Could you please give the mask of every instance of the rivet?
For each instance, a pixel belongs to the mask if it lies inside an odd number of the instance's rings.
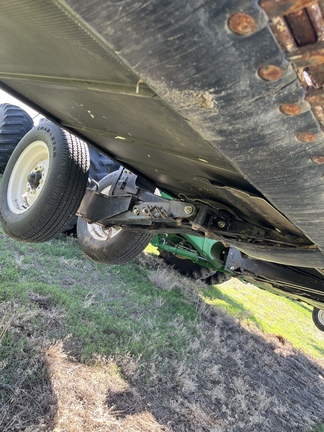
[[[312,158],[311,158],[314,163],[319,164],[324,164],[324,156],[312,156]]]
[[[288,116],[292,116],[300,114],[302,110],[301,106],[300,106],[296,104],[282,104],[279,108],[280,111],[284,114]]]
[[[272,65],[269,65],[259,68],[258,73],[260,77],[264,80],[269,81],[274,81],[278,80],[282,77],[283,71],[278,66]]]
[[[230,30],[235,33],[239,35],[247,35],[251,34],[255,32],[257,28],[257,25],[253,17],[247,14],[243,13],[236,13],[230,17],[228,23]]]
[[[314,142],[316,139],[316,135],[312,134],[314,133],[305,132],[301,132],[296,135],[296,137],[297,139],[302,142]]]

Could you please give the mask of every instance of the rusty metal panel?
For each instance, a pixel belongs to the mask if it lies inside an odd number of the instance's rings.
[[[258,3],[264,10],[267,14],[269,18],[276,17],[274,16],[279,16],[291,14],[300,10],[317,2],[314,0],[262,0]]]

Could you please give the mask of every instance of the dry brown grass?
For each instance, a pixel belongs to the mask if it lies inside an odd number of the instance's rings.
[[[57,408],[55,418],[53,422],[53,432],[61,432],[92,431],[99,432],[110,431],[114,432],[127,431],[162,431],[166,429],[158,423],[152,414],[144,409],[141,397],[121,376],[119,369],[114,361],[98,358],[93,366],[87,366],[67,357],[63,349],[63,343],[56,343],[47,350],[46,357],[49,375],[52,387],[57,399]]]

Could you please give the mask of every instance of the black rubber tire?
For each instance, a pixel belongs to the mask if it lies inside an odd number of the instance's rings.
[[[195,277],[194,275],[198,276],[199,270],[202,267],[188,259],[183,259],[178,257],[170,252],[163,249],[159,249],[160,257],[168,264],[174,267],[175,271],[176,270],[183,275],[191,277],[195,279],[202,279],[199,277]]]
[[[94,147],[90,146],[89,145],[90,161],[89,179],[94,180],[98,182],[108,174],[118,169],[120,166]],[[71,219],[67,225],[63,229],[62,233],[69,236],[77,236],[77,216],[76,218]]]
[[[146,247],[150,242],[152,238],[152,235],[147,233],[128,231],[122,229],[116,234],[113,237],[109,238],[109,233],[100,240],[100,239],[95,238],[91,232],[91,224],[88,224],[83,218],[78,218],[77,231],[78,240],[81,248],[87,256],[98,262],[110,264],[125,264],[134,260]],[[114,173],[111,173],[99,182],[99,191],[102,191],[111,185],[115,177]]]
[[[199,265],[188,259],[184,259],[180,258],[166,250],[159,249],[160,256],[166,263],[170,265],[181,274],[185,276],[189,277],[195,280],[200,280],[204,282],[209,285],[220,284],[230,279],[231,278],[227,274],[216,271],[215,270],[213,274],[213,270]]]
[[[16,147],[6,167],[0,187],[0,219],[5,232],[10,236],[18,240],[33,242],[41,242],[49,240],[62,231],[71,217],[73,217],[80,204],[87,186],[90,162],[89,153],[87,145],[51,122],[44,122],[27,133]],[[9,186],[10,179],[14,181],[12,170],[17,171],[17,166],[23,166],[24,162],[23,152],[33,148],[36,142],[41,142],[48,153],[48,160],[47,177],[34,203],[20,213],[10,209],[9,201],[14,201],[11,196]],[[24,180],[20,183],[24,185]]]
[[[3,172],[12,153],[15,148],[24,135],[32,129],[33,125],[33,119],[29,115],[29,114],[19,107],[8,103],[0,104],[0,173]]]
[[[324,332],[324,310],[314,307],[312,314],[312,318],[314,323],[317,328],[323,332]]]
[[[90,178],[98,182],[104,177],[108,174],[118,169],[120,165],[112,160],[104,154],[95,148],[89,145],[90,159],[90,172],[89,174]]]

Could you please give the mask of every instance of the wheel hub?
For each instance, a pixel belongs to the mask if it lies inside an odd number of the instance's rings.
[[[48,174],[49,164],[49,152],[45,143],[39,140],[32,143],[23,151],[17,161],[13,170],[12,170],[8,186],[7,197],[9,209],[15,214],[19,214],[24,212],[36,202],[43,189]]]
[[[33,171],[28,175],[27,180],[27,181],[32,189],[37,189],[39,186],[43,177],[41,171],[37,171],[35,172]],[[29,187],[28,185],[27,187]]]

